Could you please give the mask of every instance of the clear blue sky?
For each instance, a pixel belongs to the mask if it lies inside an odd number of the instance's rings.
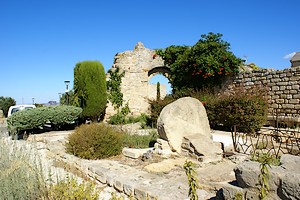
[[[0,81],[0,96],[12,97],[19,103],[31,103],[34,96],[36,103],[45,103],[51,100],[58,100],[58,93],[65,91],[64,80],[69,79],[73,88],[73,69],[77,62],[88,60],[99,60],[104,66],[106,71],[112,66],[115,53],[133,49],[136,43],[140,41],[148,48],[154,49],[167,47],[171,45],[193,45],[199,40],[201,35],[210,32],[223,33],[223,39],[231,44],[231,49],[236,56],[243,58],[247,56],[248,62],[253,62],[264,68],[282,69],[290,67],[289,59],[283,59],[286,55],[300,50],[300,17],[299,12],[300,0],[246,0],[242,1],[224,0],[207,1],[197,0],[153,0],[149,1],[135,0],[116,0],[112,1],[96,0],[0,0]]]

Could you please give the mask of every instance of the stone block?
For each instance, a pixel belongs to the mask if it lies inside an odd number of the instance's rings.
[[[288,82],[278,82],[277,85],[280,86],[284,86],[288,85]]]
[[[284,195],[283,196],[283,199],[295,199],[299,200],[300,198],[300,174],[298,173],[290,172],[286,174],[285,175],[282,179],[282,182],[280,190],[280,194]]]
[[[290,98],[289,103],[294,104],[299,104],[300,100],[298,99],[291,99]]]
[[[130,196],[134,196],[134,187],[131,185],[133,184],[125,183],[123,185],[123,190],[126,195]]]
[[[293,99],[300,99],[300,94],[293,94]]]
[[[101,182],[101,183],[106,184],[107,180],[106,179],[105,171],[104,173],[101,169],[95,169],[94,172],[96,176],[96,179]]]
[[[157,138],[157,143],[159,143],[160,144],[162,149],[169,149],[170,148],[169,145],[168,141],[164,140],[159,138],[158,140]]]
[[[107,184],[112,187],[114,186],[114,177],[110,175],[107,175],[106,178]]]
[[[239,195],[242,195],[242,197],[244,196],[244,192],[243,188],[238,187],[233,185],[227,184],[223,186],[222,187],[223,191],[222,189],[223,198],[226,200],[233,199],[237,199],[238,194]]]
[[[258,184],[257,178],[259,174],[259,164],[255,162],[250,161],[246,161],[236,167],[234,170],[237,182],[238,182],[238,186],[242,188],[251,188],[256,187],[257,182]],[[255,170],[256,169],[258,170]]]
[[[134,197],[138,200],[146,200],[147,198],[147,194],[145,190],[140,188],[136,188],[134,191]]]
[[[257,188],[258,186],[258,177],[260,173],[260,163],[251,161],[245,161],[237,166],[234,170],[237,182],[239,187],[246,188]],[[271,167],[273,168],[269,168],[270,177],[268,181],[270,188],[271,191],[277,191],[278,188],[280,184],[280,178],[283,173],[284,175],[284,171],[282,167],[274,166]]]
[[[295,105],[295,109],[298,110],[300,110],[300,105]]]
[[[297,94],[298,92],[298,90],[290,90],[290,94]]]
[[[284,103],[284,99],[276,99],[275,102],[278,103]]]
[[[123,182],[119,180],[115,180],[114,185],[114,187],[117,191],[122,192],[123,192]]]
[[[294,173],[296,169],[298,174],[299,173],[300,175],[300,167],[299,169],[300,163],[300,157],[298,156],[291,155],[287,154],[283,154],[280,159],[281,165],[282,167],[291,171],[294,171]]]
[[[286,86],[280,86],[279,90],[285,90],[286,88]]]
[[[286,77],[286,73],[282,73],[278,76],[281,78]]]
[[[292,76],[294,77],[290,77],[290,81],[296,81],[300,80],[300,76]]]
[[[294,105],[292,104],[282,104],[282,108],[287,109],[294,109]]]
[[[281,79],[283,80],[281,81],[285,82],[289,82],[291,80],[287,77]]]
[[[151,150],[153,150],[153,148],[142,149],[128,148],[123,148],[122,152],[124,156],[131,158],[137,159],[138,158],[148,151]]]

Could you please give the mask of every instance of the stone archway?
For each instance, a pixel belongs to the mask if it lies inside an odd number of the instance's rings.
[[[170,84],[166,83],[166,80],[169,80],[170,73],[170,69],[168,67],[164,66],[157,66],[159,67],[155,67],[148,71],[148,97],[150,100],[154,100],[157,99],[157,81],[156,83],[154,82],[151,83],[151,81],[154,76],[159,77],[161,78],[157,79],[156,79],[159,83],[160,81],[160,99],[164,99],[168,92],[167,89],[167,85],[169,85]],[[163,75],[161,76],[155,76],[157,75]],[[169,86],[168,89],[170,90]]]
[[[153,76],[159,73],[163,74],[164,76],[168,78],[170,73],[170,69],[168,67],[164,66],[164,62],[162,58],[156,54],[155,50],[152,50],[144,47],[144,45],[139,41],[135,46],[133,51],[127,51],[120,53],[116,54],[114,58],[114,63],[111,69],[119,68],[121,72],[125,72],[121,85],[121,92],[123,93],[123,97],[124,103],[128,103],[130,110],[133,115],[138,115],[142,113],[149,113],[149,106],[150,108],[149,99],[156,95],[156,84],[149,84],[149,79]],[[105,113],[109,116],[108,117],[116,113],[113,109],[112,105],[109,103]],[[166,94],[166,87],[161,87],[161,95],[163,98]],[[106,78],[109,79],[109,76]]]
[[[155,67],[148,71],[148,76],[150,79],[152,75],[153,76],[159,73],[164,75],[165,77],[169,79],[169,76],[170,72],[171,72],[169,67],[163,66],[157,66],[159,67]]]

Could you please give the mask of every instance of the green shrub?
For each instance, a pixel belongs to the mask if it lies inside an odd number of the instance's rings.
[[[109,124],[116,125],[124,124],[139,123],[137,122],[141,123],[141,128],[143,129],[147,128],[151,128],[152,127],[150,115],[149,117],[147,114],[143,113],[138,116],[128,116],[128,113],[130,112],[123,112],[123,107],[121,111],[122,112],[117,112],[117,113],[111,116],[108,122]]]
[[[89,118],[95,121],[101,117],[105,110],[107,102],[106,81],[106,77],[105,72],[103,66],[100,62],[96,61],[86,61],[84,62],[77,63],[74,69],[74,100],[79,107],[83,108],[83,115],[85,118]]]
[[[33,109],[25,110],[17,112],[13,114],[7,119],[8,129],[12,135],[19,133],[23,131],[37,129],[44,125],[46,122],[50,121],[53,125],[57,126],[62,125],[69,124],[78,119],[81,115],[83,109],[73,106],[56,106],[54,107],[40,107]]]
[[[124,139],[124,145],[125,147],[134,148],[146,148],[153,147],[155,142],[156,142],[157,138],[158,137],[156,132],[154,132],[147,135],[133,135],[125,134]]]
[[[261,163],[265,163],[269,165],[278,166],[280,165],[280,157],[276,157],[275,155],[269,153],[257,152],[256,152],[251,154],[251,160],[254,161]]]
[[[8,114],[9,107],[12,106],[16,105],[16,101],[13,98],[9,97],[5,97],[1,96],[0,99],[0,110],[3,110],[3,113],[6,118]]]
[[[222,124],[225,130],[230,130],[235,125],[237,125],[237,130],[244,132],[253,132],[259,130],[265,121],[266,121],[268,109],[267,97],[266,96],[267,93],[265,88],[255,87],[246,89],[244,88],[236,88],[233,94],[220,96],[216,101],[211,103],[209,101],[206,106],[208,117],[212,127],[213,127],[217,124]]]
[[[120,112],[117,113],[111,116],[108,122],[110,124],[114,125],[125,124],[126,118],[126,116]]]
[[[63,199],[61,200],[68,199],[76,199],[93,200],[97,200],[99,195],[98,194],[96,189],[96,185],[92,182],[85,182],[79,183],[77,179],[68,177],[67,176],[66,180],[62,180],[55,184],[50,185],[48,192],[49,199],[52,200]]]
[[[137,122],[141,123],[141,128],[143,129],[147,128],[151,128],[152,127],[151,120],[150,116],[144,113],[140,114],[140,116],[133,118],[133,121],[136,123]],[[130,122],[130,117],[129,120]]]
[[[28,148],[23,142],[23,145],[16,142],[0,140],[0,180],[0,193],[1,199],[13,200],[16,199],[43,199],[46,193],[46,180],[43,175],[44,174],[42,165],[37,152],[36,148]]]
[[[66,144],[66,150],[67,152],[84,159],[99,159],[111,157],[120,154],[122,150],[124,137],[124,133],[118,131],[113,128],[106,125],[102,123],[100,124],[93,123],[91,124],[85,124],[75,129],[75,132],[69,135],[68,141]]]

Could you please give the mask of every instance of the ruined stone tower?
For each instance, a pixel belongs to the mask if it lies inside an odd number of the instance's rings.
[[[121,92],[123,93],[123,97],[124,103],[128,103],[132,115],[138,115],[142,113],[149,113],[149,99],[156,99],[157,88],[157,84],[150,84],[149,81],[151,77],[159,73],[164,74],[167,78],[169,70],[170,69],[164,66],[164,62],[160,56],[156,55],[155,51],[144,47],[144,45],[139,41],[135,46],[133,51],[127,51],[120,53],[116,54],[114,58],[114,63],[110,70],[120,69],[120,72],[125,72],[121,85]],[[106,112],[106,118],[116,113],[113,108],[113,106],[109,102]],[[162,99],[166,96],[166,85],[160,85],[160,93]],[[107,79],[110,79],[109,75],[107,75]]]

